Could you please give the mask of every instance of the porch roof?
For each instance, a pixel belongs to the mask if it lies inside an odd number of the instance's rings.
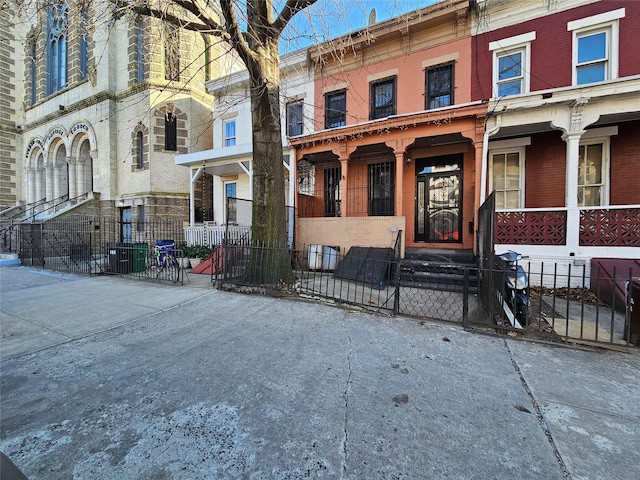
[[[220,176],[236,175],[247,172],[250,168],[250,164],[252,160],[252,144],[243,144],[222,148],[212,149],[175,156],[175,164],[185,166],[192,169],[197,168],[203,168],[208,174]]]

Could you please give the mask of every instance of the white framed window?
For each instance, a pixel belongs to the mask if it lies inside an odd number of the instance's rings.
[[[578,206],[582,207],[605,206],[609,204],[610,137],[618,133],[617,127],[607,127],[589,130],[582,135],[579,148],[578,171]]]
[[[573,21],[567,23],[567,30],[572,32],[572,84],[577,85],[593,83],[618,78],[619,26],[619,19],[625,17],[625,8],[619,9]]]
[[[225,201],[226,219],[226,223],[228,224],[237,222],[237,184],[234,180],[234,182],[224,182]]]
[[[522,209],[525,204],[525,147],[531,143],[531,137],[523,137],[514,139],[490,142],[489,149],[489,190],[495,192],[496,210]]]
[[[493,77],[492,81],[494,97],[501,97],[509,95],[516,95],[529,92],[530,86],[530,77],[531,43],[536,37],[535,31],[496,41],[490,42],[489,48],[493,53],[493,69],[492,73]]]
[[[224,121],[223,128],[224,132],[224,147],[236,146],[236,121],[234,120]]]

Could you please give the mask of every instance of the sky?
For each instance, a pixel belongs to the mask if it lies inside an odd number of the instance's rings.
[[[361,28],[367,25],[373,9],[375,9],[376,23],[392,18],[401,14],[421,8],[437,2],[434,0],[318,0],[315,4],[296,15],[282,36],[281,53],[289,53]]]

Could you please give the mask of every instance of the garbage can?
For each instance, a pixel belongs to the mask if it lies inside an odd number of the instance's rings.
[[[310,244],[308,251],[308,261],[310,270],[319,270],[322,268],[323,246],[316,244]]]
[[[337,268],[339,253],[339,246],[333,246],[323,245],[321,262],[322,264],[322,270],[327,271],[333,271]]]
[[[114,273],[125,274],[131,272],[131,244],[123,243],[110,243],[108,246],[109,270]]]
[[[628,289],[630,309],[629,316],[629,323],[628,328],[625,328],[625,340],[627,340],[627,331],[629,336],[628,341],[635,345],[640,345],[640,278],[633,278],[630,282]]]
[[[146,267],[146,262],[148,247],[148,243],[133,243],[131,250],[131,272],[141,272],[145,271]]]
[[[175,242],[172,240],[157,240],[156,244],[158,248],[161,252],[166,254],[173,255],[175,246]]]

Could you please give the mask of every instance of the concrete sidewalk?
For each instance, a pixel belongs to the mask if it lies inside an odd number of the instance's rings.
[[[114,277],[80,277],[21,267],[0,267],[1,356],[0,377],[0,449],[31,479],[137,479],[160,478],[193,479],[392,479],[470,478],[485,479],[637,479],[640,460],[640,386],[638,380],[640,355],[596,350],[580,350],[468,333],[455,326],[388,317],[300,301],[244,295],[213,290],[207,276],[190,276],[191,284],[179,287]]]

